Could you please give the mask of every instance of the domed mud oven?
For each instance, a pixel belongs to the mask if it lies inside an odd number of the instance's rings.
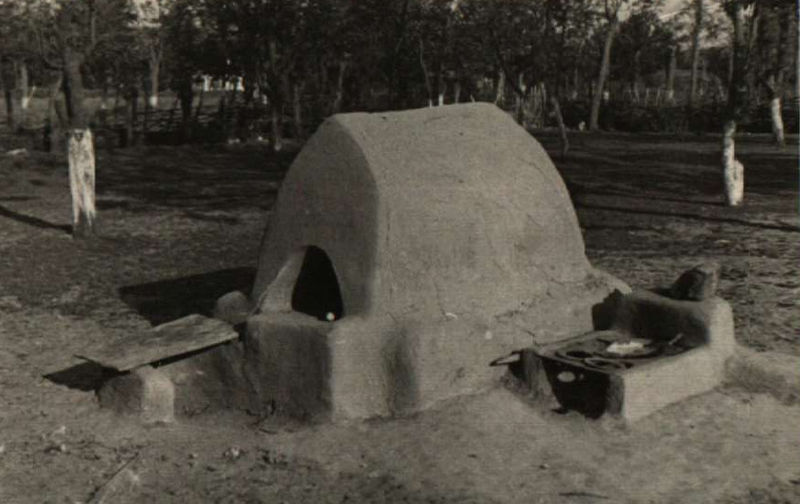
[[[246,370],[263,401],[275,401],[293,411],[330,412],[335,416],[360,417],[421,409],[448,397],[479,391],[495,382],[502,370],[488,366],[491,361],[514,350],[583,333],[593,328],[592,309],[614,289],[627,287],[589,266],[576,216],[563,182],[543,148],[505,113],[489,104],[470,104],[382,114],[343,114],[327,120],[306,145],[290,169],[280,191],[263,243],[252,297],[259,312],[248,319],[245,347]]]
[[[645,336],[665,340],[684,330],[695,347],[716,339],[733,348],[729,306],[719,299],[706,302],[668,301],[632,294],[624,283],[593,268],[587,260],[577,219],[564,183],[539,143],[502,111],[490,104],[467,104],[389,113],[335,115],[323,123],[294,161],[282,185],[262,243],[254,289],[237,316],[235,293],[218,301],[232,322],[244,322],[246,328],[241,339],[159,368],[175,383],[175,403],[197,403],[200,388],[214,402],[242,405],[261,412],[279,410],[301,417],[354,418],[395,414],[422,409],[449,397],[477,392],[497,383],[504,368],[489,364],[519,349],[537,348],[535,361],[589,375],[584,361],[574,366],[554,349],[601,328],[632,332],[655,325],[670,331],[651,331]],[[698,352],[701,378],[691,374],[677,392],[664,394],[666,403],[717,385],[725,356],[710,358]],[[617,395],[669,380],[659,366],[627,369],[633,378],[621,386],[619,376],[611,375]],[[619,406],[618,411],[634,417],[660,405],[650,402],[634,414]]]

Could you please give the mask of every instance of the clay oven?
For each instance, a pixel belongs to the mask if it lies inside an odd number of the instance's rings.
[[[121,373],[99,389],[101,404],[120,410],[132,409],[147,419],[168,421],[177,412],[213,405],[306,418],[358,418],[396,414],[422,409],[449,397],[477,392],[498,383],[506,363],[532,394],[556,398],[561,405],[592,417],[608,413],[634,421],[666,405],[712,389],[725,380],[726,366],[736,349],[731,306],[716,296],[717,269],[708,264],[686,271],[668,292],[632,292],[624,283],[592,268],[586,259],[580,229],[565,186],[542,146],[503,112],[489,104],[470,104],[382,114],[343,114],[327,119],[299,154],[282,185],[262,243],[256,280],[250,298],[235,290],[217,300],[216,320],[194,315],[165,324],[120,345],[91,350],[84,358]],[[233,331],[242,322],[246,331]]]
[[[578,222],[565,185],[542,146],[506,114],[490,104],[469,104],[381,114],[342,114],[328,119],[308,142],[288,172],[263,239],[253,297],[258,313],[248,318],[245,342],[245,372],[263,405],[277,405],[302,414],[330,413],[335,417],[364,417],[420,409],[447,397],[476,392],[495,382],[501,370],[487,365],[494,359],[518,348],[555,342],[593,329],[592,309],[616,288],[628,292],[626,285],[592,268],[586,258]]]

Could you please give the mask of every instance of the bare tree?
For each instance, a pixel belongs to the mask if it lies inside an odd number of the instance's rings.
[[[705,9],[704,0],[694,0],[694,23],[692,31],[691,62],[691,80],[690,89],[688,97],[688,105],[690,110],[693,110],[696,105],[697,92],[698,88],[698,74],[699,58],[701,42],[701,36],[703,28]]]
[[[753,11],[750,16],[750,26],[753,31],[757,18],[756,11],[758,4],[747,0],[731,0],[726,3],[726,10],[732,22],[732,74],[729,85],[725,121],[723,126],[722,147],[722,165],[725,203],[729,206],[738,206],[743,202],[744,190],[744,166],[735,157],[735,136],[737,125],[743,115],[748,95],[748,84],[747,73],[749,61],[749,38],[746,31],[748,22],[748,11]]]
[[[95,232],[96,209],[95,204],[95,159],[93,134],[89,126],[89,115],[84,102],[84,88],[83,75],[89,60],[103,50],[111,51],[126,47],[130,41],[123,39],[130,22],[130,12],[124,0],[61,0],[55,3],[41,2],[35,29],[37,34],[40,56],[46,67],[59,73],[61,78],[61,88],[64,98],[67,128],[66,135],[70,185],[73,205],[73,236],[79,238],[92,237]]]
[[[786,79],[792,64],[792,51],[796,41],[793,32],[796,27],[794,8],[790,3],[773,0],[762,1],[761,9],[762,29],[758,31],[759,59],[762,68],[758,76],[758,80],[768,92],[770,103],[769,107],[773,133],[777,146],[782,148],[785,143],[784,127],[781,112],[781,103],[784,91]]]
[[[592,98],[589,126],[590,131],[598,129],[599,110],[602,102],[605,85],[609,72],[612,48],[620,23],[620,9],[627,0],[605,0],[604,5],[604,11],[607,22],[601,62],[598,74],[595,83],[595,89]]]
[[[163,19],[167,9],[167,2],[163,0],[143,0],[135,3],[136,11],[136,18],[137,38],[146,59],[148,72],[146,92],[147,96],[146,107],[154,109],[158,107],[159,95],[159,83],[160,73],[163,56],[163,45],[166,31],[164,26]]]

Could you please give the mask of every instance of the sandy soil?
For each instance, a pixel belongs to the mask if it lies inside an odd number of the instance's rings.
[[[208,308],[217,295],[250,283],[262,229],[291,153],[277,157],[258,146],[234,147],[141,148],[100,154],[98,173],[101,237],[91,242],[74,241],[67,232],[70,208],[65,169],[60,160],[35,153],[26,157],[0,156],[0,429],[0,503],[86,502],[122,468],[132,471],[139,483],[115,502],[681,502],[766,503],[800,502],[800,407],[781,404],[769,396],[725,388],[669,407],[633,425],[555,413],[551,405],[531,403],[501,386],[487,393],[446,403],[434,410],[406,419],[309,426],[252,417],[245,412],[201,413],[176,425],[146,427],[100,410],[92,391],[60,385],[58,372],[81,363],[73,354],[112,339],[123,339],[151,324]],[[734,304],[739,342],[753,348],[800,355],[798,293],[800,286],[797,149],[775,152],[763,137],[738,141],[747,171],[746,206],[731,210],[720,205],[715,139],[614,135],[574,135],[572,151],[560,165],[576,204],[592,262],[638,287],[665,285],[687,267],[710,258],[722,264],[722,295]],[[544,145],[557,150],[555,137],[541,134]]]

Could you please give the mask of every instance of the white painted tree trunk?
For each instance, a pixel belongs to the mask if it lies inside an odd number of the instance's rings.
[[[23,61],[20,65],[19,74],[20,111],[21,119],[20,123],[24,124],[29,106],[30,101],[32,94],[30,94],[29,85],[29,76],[27,66]]]
[[[35,84],[31,89],[26,95],[22,97],[21,102],[21,109],[27,112],[30,107],[30,103],[34,94],[36,90]]]
[[[497,104],[504,102],[505,86],[505,73],[501,71],[498,78],[497,86],[494,103]]]
[[[283,144],[282,121],[281,112],[274,102],[271,108],[271,118],[273,150],[277,152],[282,150]]]
[[[728,206],[737,206],[741,204],[743,200],[744,180],[744,167],[735,157],[735,144],[734,137],[736,129],[736,122],[732,120],[728,120],[724,126],[722,144],[722,157],[723,175],[724,193],[725,201]]]
[[[154,52],[151,56],[149,63],[150,80],[147,100],[148,105],[151,109],[156,110],[158,109],[159,97],[159,85],[160,63],[160,52]]]
[[[771,99],[770,104],[770,112],[773,132],[775,139],[777,145],[781,147],[785,146],[784,126],[781,114],[781,98],[776,96]]]
[[[70,186],[73,208],[73,237],[88,237],[94,234],[94,228],[96,215],[95,200],[95,160],[93,138],[90,128],[84,129],[70,129],[67,134],[67,145]]]

